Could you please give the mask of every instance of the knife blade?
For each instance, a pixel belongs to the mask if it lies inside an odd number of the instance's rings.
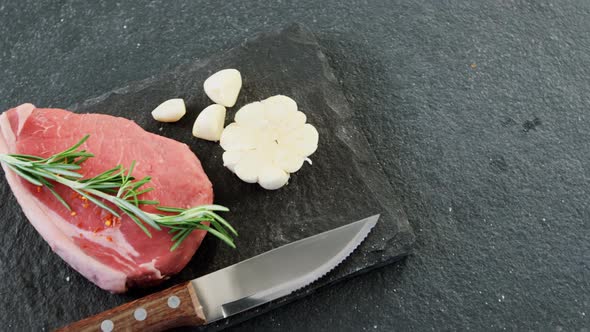
[[[194,326],[208,324],[255,307],[287,295],[312,283],[328,273],[348,257],[366,237],[379,219],[379,215],[375,215],[301,240],[293,242],[196,279],[128,303],[64,327],[56,331],[98,331],[107,332],[123,330],[128,331],[159,331],[175,327],[190,325]]]

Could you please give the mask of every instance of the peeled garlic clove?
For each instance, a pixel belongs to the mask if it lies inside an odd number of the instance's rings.
[[[275,166],[267,165],[261,171],[258,180],[259,185],[268,190],[275,190],[280,188],[286,184],[290,176],[289,174],[280,168]]]
[[[152,111],[152,115],[155,120],[162,122],[175,122],[181,119],[186,113],[186,108],[183,99],[179,98],[170,99],[162,103]]]
[[[198,116],[194,124],[192,132],[193,136],[211,141],[219,141],[222,133],[226,114],[226,108],[220,105],[214,104],[204,109]]]
[[[283,112],[294,112],[298,110],[296,102],[291,98],[287,96],[281,95],[276,95],[268,98],[262,101],[267,106],[272,109],[276,109]]]
[[[319,134],[316,129],[310,124],[305,124],[301,129],[291,132],[286,133],[288,134],[283,134],[279,140],[282,145],[290,146],[294,148],[300,155],[306,157],[312,154],[317,150],[319,138]]]
[[[296,153],[294,153],[292,147],[284,146],[280,146],[275,152],[273,161],[278,167],[282,168],[285,172],[293,173],[299,170],[303,166],[304,158]]]
[[[236,123],[246,126],[254,128],[260,128],[265,126],[267,122],[265,119],[265,109],[264,104],[258,102],[254,102],[244,106],[237,111],[234,118]]]
[[[217,72],[204,81],[204,91],[210,99],[216,103],[227,107],[231,107],[235,105],[238,96],[242,85],[242,79],[239,71],[235,69],[225,69]]]
[[[244,153],[234,168],[235,174],[243,181],[249,183],[256,183],[258,180],[258,176],[260,171],[260,167],[257,158],[257,154],[253,151],[249,151]]]
[[[227,151],[223,153],[222,157],[225,168],[226,167],[232,171],[233,173],[234,171],[235,165],[239,162],[244,152],[240,151]]]
[[[246,127],[242,127],[236,123],[232,123],[223,129],[220,139],[220,143],[221,147],[225,150],[250,150],[256,148],[257,144],[257,134],[253,131]]]
[[[292,99],[283,95],[276,95],[266,99],[261,102],[265,107],[265,116],[268,121],[274,125],[284,129],[295,128],[306,123],[306,115],[298,111],[296,102]]]

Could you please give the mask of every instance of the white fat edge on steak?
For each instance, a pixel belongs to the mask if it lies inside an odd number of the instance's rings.
[[[155,266],[157,259],[153,258],[150,262],[143,263],[139,265],[140,268],[144,268],[149,270],[150,271],[154,272],[155,275],[157,279],[162,279],[164,276],[160,273],[162,272],[155,267]]]

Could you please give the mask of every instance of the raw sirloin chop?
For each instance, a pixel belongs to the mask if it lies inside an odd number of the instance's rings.
[[[197,158],[185,144],[147,132],[130,120],[101,114],[77,114],[59,109],[40,109],[30,104],[25,104],[0,114],[0,153],[12,153],[36,155],[47,157],[60,152],[75,144],[87,133],[91,136],[82,147],[96,156],[82,163],[81,173],[86,177],[95,176],[119,164],[127,168],[135,159],[136,167],[133,174],[137,179],[150,175],[153,180],[147,185],[156,189],[144,195],[144,199],[158,200],[163,206],[189,207],[212,203],[213,198],[212,187]],[[165,231],[150,230],[152,234],[151,240],[127,215],[118,220],[99,207],[82,199],[70,189],[61,185],[56,185],[55,189],[70,205],[74,212],[70,212],[45,188],[39,188],[22,179],[3,165],[7,180],[21,207],[31,223],[57,254],[81,274],[101,288],[113,292],[124,292],[129,287],[155,284],[167,277],[177,273],[186,265],[197,249],[205,235],[205,231],[195,231],[175,250],[171,252],[171,236]],[[154,208],[145,206],[146,211],[154,212]]]

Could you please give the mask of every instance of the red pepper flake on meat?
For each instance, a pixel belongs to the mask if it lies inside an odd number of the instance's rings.
[[[108,227],[110,227],[113,223],[113,215],[109,214],[105,219],[105,220],[104,224]]]
[[[36,189],[37,192],[40,193],[42,189],[42,187],[41,186],[37,186]]]
[[[107,241],[112,242],[113,240],[111,236],[107,236],[106,239]]]
[[[89,203],[88,198],[82,195],[75,195],[71,198],[76,198],[82,201],[83,202],[82,206],[83,208],[87,208],[89,207]]]
[[[78,214],[74,211],[73,211],[69,214],[72,216],[76,216]]]

